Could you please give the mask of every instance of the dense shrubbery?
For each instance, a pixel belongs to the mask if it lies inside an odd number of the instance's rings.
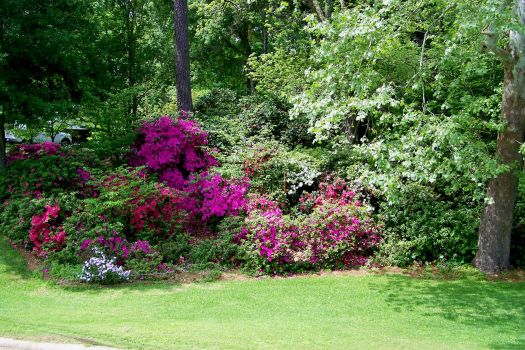
[[[228,178],[221,175],[218,161],[208,148],[207,134],[191,119],[164,117],[143,124],[130,154],[130,166],[109,167],[88,152],[82,155],[74,149],[62,150],[59,145],[47,144],[18,147],[10,156],[11,162],[7,171],[25,175],[28,182],[21,182],[18,177],[3,177],[1,182],[3,205],[0,214],[2,230],[9,233],[9,237],[47,260],[51,266],[75,266],[82,281],[109,283],[172,271],[175,265],[207,267],[242,267],[265,273],[275,273],[323,268],[337,268],[363,265],[380,239],[371,221],[369,209],[344,182],[323,183],[318,191],[310,193],[304,191],[314,189],[321,174],[321,162],[305,153],[288,151],[276,141],[274,149],[248,148],[253,156],[238,165],[241,176]],[[286,216],[280,208],[296,214]],[[263,202],[272,207],[264,209]]]

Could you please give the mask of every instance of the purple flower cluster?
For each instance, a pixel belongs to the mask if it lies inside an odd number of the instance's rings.
[[[135,146],[135,152],[130,164],[136,166],[145,166],[153,172],[159,175],[160,180],[174,189],[183,191],[181,198],[181,205],[189,215],[190,220],[196,225],[195,219],[206,221],[213,217],[221,217],[235,215],[246,208],[246,196],[249,186],[249,179],[229,180],[225,179],[219,174],[210,174],[208,171],[210,167],[218,165],[218,161],[204,148],[208,145],[207,134],[192,120],[163,116],[156,121],[143,124],[139,134],[139,140]]]
[[[139,140],[135,146],[135,154],[131,161],[131,165],[139,166],[144,165],[159,175],[160,179],[171,187],[182,190],[190,174],[206,170],[210,167],[218,165],[217,160],[203,148],[208,145],[207,133],[201,129],[195,121],[186,119],[164,116],[153,122],[144,123],[139,133]]]
[[[151,247],[149,242],[145,240],[139,240],[133,243],[129,243],[126,239],[120,236],[117,231],[114,231],[113,236],[107,238],[100,236],[94,240],[90,239],[85,239],[81,245],[81,251],[87,251],[89,248],[107,252],[116,258],[116,262],[120,266],[126,263],[124,262],[131,257],[142,256],[158,253]]]
[[[212,217],[236,216],[241,211],[246,210],[247,204],[247,200],[246,196],[250,185],[246,179],[228,181],[218,174],[209,174],[206,171],[198,176],[193,176],[187,184],[184,190],[189,194],[184,203],[184,207],[192,216],[196,217],[200,216],[203,221],[205,221]]]
[[[84,263],[79,279],[83,282],[107,282],[109,281],[114,282],[125,281],[129,280],[131,274],[131,270],[126,270],[121,266],[117,264],[117,259],[114,257],[109,259],[104,252],[95,247],[92,252],[93,256]]]

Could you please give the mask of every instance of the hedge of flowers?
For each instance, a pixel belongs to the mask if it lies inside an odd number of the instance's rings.
[[[202,259],[224,261],[266,273],[277,273],[322,268],[343,268],[363,265],[380,239],[378,231],[371,221],[369,209],[362,201],[362,196],[354,192],[349,184],[339,179],[328,179],[320,185],[318,191],[302,194],[296,208],[288,208],[251,188],[249,177],[226,179],[216,171],[219,163],[208,148],[207,134],[192,119],[165,117],[144,123],[132,148],[129,164],[115,168],[102,167],[100,162],[55,144],[21,145],[10,153],[9,170],[18,175],[0,178],[0,198],[3,202],[0,212],[0,229],[9,233],[12,240],[22,243],[38,255],[51,261],[79,266],[79,280],[87,282],[111,283],[174,270],[174,265]],[[296,214],[285,214],[285,209]]]

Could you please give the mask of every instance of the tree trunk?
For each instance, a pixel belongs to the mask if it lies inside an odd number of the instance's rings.
[[[128,88],[133,88],[136,84],[136,76],[135,72],[136,60],[136,51],[137,41],[135,37],[135,16],[136,16],[132,1],[126,1],[126,38],[127,46],[126,44],[127,58],[127,84]],[[130,124],[137,120],[138,112],[138,99],[134,90],[129,106],[129,111],[133,120],[129,120]]]
[[[498,135],[496,155],[500,164],[509,166],[510,170],[499,175],[490,181],[487,193],[488,200],[483,211],[479,231],[478,251],[475,260],[475,264],[481,271],[489,273],[497,273],[509,268],[510,246],[510,238],[513,221],[513,214],[518,185],[517,171],[521,170],[523,166],[523,157],[519,152],[520,146],[524,139],[525,125],[525,36],[515,31],[510,31],[510,51],[506,51],[494,46],[498,38],[492,33],[488,32],[488,47],[503,59],[505,64],[504,87],[502,110],[502,118],[506,125],[505,130]],[[525,0],[516,0],[515,15],[521,24],[525,24]]]
[[[3,170],[6,166],[6,148],[5,129],[5,117],[4,115],[0,115],[0,170]]]
[[[190,112],[192,111],[192,102],[190,78],[190,66],[189,43],[188,12],[188,5],[187,0],[173,0],[174,25],[175,37],[176,78],[177,100],[179,111]]]

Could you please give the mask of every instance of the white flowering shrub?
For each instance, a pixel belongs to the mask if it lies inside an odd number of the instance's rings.
[[[81,282],[88,282],[92,283],[96,282],[100,283],[109,284],[116,283],[129,280],[131,272],[130,270],[125,270],[122,266],[118,266],[115,258],[108,258],[102,251],[97,248],[93,248],[93,256],[85,262],[80,275],[79,278]]]

